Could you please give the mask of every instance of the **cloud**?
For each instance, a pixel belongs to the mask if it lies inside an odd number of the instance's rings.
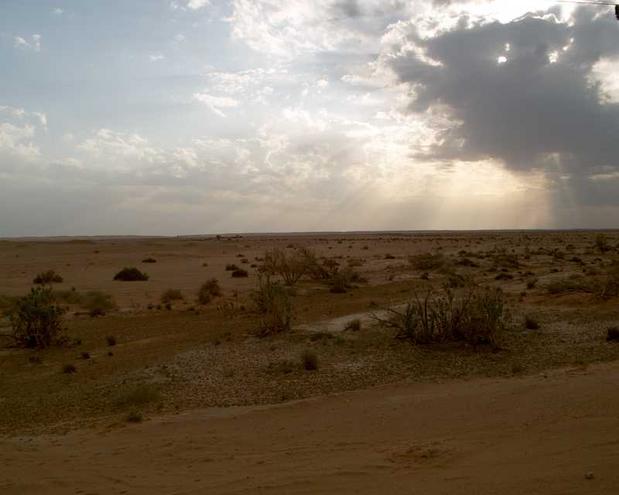
[[[383,55],[383,61],[396,75],[400,84],[407,84],[410,92],[409,113],[422,116],[434,111],[445,117],[441,128],[436,128],[435,141],[429,148],[413,150],[417,158],[443,161],[495,159],[514,171],[541,169],[550,174],[560,174],[579,177],[570,183],[580,190],[591,174],[619,171],[616,137],[619,133],[619,106],[605,95],[603,85],[595,78],[600,62],[618,59],[617,24],[613,16],[598,16],[586,9],[580,9],[569,22],[557,18],[552,11],[530,15],[508,22],[469,22],[464,18],[452,29],[427,37],[421,36],[413,22],[399,27],[400,35]]]
[[[149,60],[152,62],[156,62],[165,59],[165,56],[162,54],[150,54],[149,56]]]
[[[224,117],[226,116],[222,109],[226,109],[238,107],[239,103],[236,99],[226,96],[217,96],[211,95],[207,93],[195,93],[193,96],[195,100],[196,100],[205,105],[214,113],[219,116]]]
[[[33,34],[29,40],[20,36],[15,36],[13,40],[14,42],[14,47],[19,49],[28,50],[39,52],[41,49],[41,35],[37,34]]]
[[[38,159],[41,155],[39,147],[35,141],[37,132],[47,130],[47,118],[45,114],[38,112],[28,112],[22,108],[0,105],[0,173],[5,158],[8,164],[12,158],[20,158],[29,161]]]

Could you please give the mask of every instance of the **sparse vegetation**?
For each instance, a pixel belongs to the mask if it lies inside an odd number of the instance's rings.
[[[29,294],[17,300],[10,314],[10,322],[12,327],[13,337],[17,345],[30,348],[45,348],[52,345],[65,342],[63,335],[63,319],[64,309],[56,305],[52,289],[47,287],[32,288]]]
[[[240,269],[241,268],[234,270],[231,275],[233,279],[234,278],[247,278],[249,275],[247,271],[248,270]]]
[[[378,321],[387,326],[396,329],[396,337],[417,344],[443,343],[453,341],[463,341],[470,344],[496,344],[497,335],[504,328],[504,300],[502,291],[494,289],[468,289],[459,293],[446,288],[441,293],[435,294],[430,291],[423,298],[416,295],[403,310],[389,309],[390,317],[386,319],[375,317]]]
[[[221,296],[222,292],[218,280],[214,278],[212,278],[203,283],[198,291],[197,299],[199,304],[204,305],[208,304],[214,298]]]
[[[361,320],[357,318],[352,320],[348,322],[344,328],[344,331],[350,331],[357,332],[361,330],[362,325]]]
[[[303,368],[307,371],[314,371],[318,370],[318,357],[316,353],[312,350],[305,350],[301,355],[301,361]]]
[[[155,258],[149,257],[142,260],[142,263],[146,264],[150,264],[157,263],[157,260]]]
[[[161,400],[161,395],[158,387],[153,384],[139,384],[124,390],[118,394],[114,402],[114,406],[121,409],[130,408],[143,407],[154,402],[157,402]]]
[[[40,273],[33,279],[33,284],[46,285],[57,283],[62,283],[64,278],[53,270],[48,270]]]
[[[277,282],[273,282],[269,277],[263,276],[258,279],[257,288],[253,291],[252,296],[257,311],[260,316],[259,331],[259,335],[264,336],[290,331],[292,318],[292,304],[287,289]]]
[[[182,301],[184,298],[181,291],[177,289],[167,289],[162,295],[160,299],[162,304],[169,304],[178,301]]]
[[[538,330],[540,327],[540,325],[536,319],[529,315],[528,314],[525,318],[524,325],[526,329],[531,330]]]
[[[134,267],[125,267],[114,276],[114,280],[119,281],[124,281],[128,282],[133,281],[146,281],[150,278],[147,274]]]
[[[62,372],[62,373],[67,374],[72,374],[77,372],[77,369],[75,365],[70,363],[63,365]]]
[[[111,335],[107,336],[106,337],[106,344],[111,347],[116,345],[117,343],[116,337]]]
[[[409,257],[409,262],[415,270],[424,271],[432,271],[437,270],[441,268],[445,265],[447,261],[445,256],[441,253],[434,254],[430,253],[424,253],[422,254],[414,255]]]

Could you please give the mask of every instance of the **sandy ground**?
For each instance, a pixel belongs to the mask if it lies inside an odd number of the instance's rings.
[[[523,378],[448,382],[443,384],[399,384],[275,406],[202,410],[155,419],[143,424],[105,431],[78,431],[62,436],[19,437],[0,441],[0,494],[129,494],[350,493],[433,494],[610,494],[619,492],[619,397],[617,390],[619,364],[614,363],[581,370],[564,370]]]

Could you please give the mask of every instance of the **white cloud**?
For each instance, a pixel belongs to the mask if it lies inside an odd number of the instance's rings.
[[[149,56],[149,60],[152,62],[156,62],[165,59],[165,56],[162,54],[152,54],[150,55]]]
[[[30,50],[37,52],[39,52],[41,48],[41,35],[37,34],[33,34],[30,38],[30,40],[20,36],[14,36],[14,47],[19,49]]]
[[[52,12],[56,15],[62,15],[64,12],[65,11],[61,8],[54,8]]]
[[[233,108],[238,107],[239,103],[236,99],[226,96],[217,96],[211,95],[207,93],[195,93],[193,96],[195,100],[199,101],[205,105],[214,113],[222,117],[226,116],[224,112],[221,109]]]

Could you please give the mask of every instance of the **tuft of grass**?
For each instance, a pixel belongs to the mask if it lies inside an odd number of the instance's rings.
[[[107,345],[111,347],[116,345],[117,343],[116,337],[111,335],[107,336],[105,338]]]
[[[301,355],[301,361],[303,368],[307,371],[314,371],[318,370],[318,357],[316,353],[312,350],[305,350]]]
[[[234,278],[245,278],[249,276],[249,275],[247,271],[248,270],[240,269],[241,268],[234,270],[231,275]]]
[[[149,257],[142,260],[142,263],[148,264],[152,264],[157,262],[157,260],[151,257]]]
[[[117,273],[114,277],[114,281],[124,281],[128,282],[133,281],[146,281],[150,278],[147,274],[134,267],[125,267]]]
[[[48,270],[40,273],[33,279],[33,284],[46,285],[56,283],[62,283],[64,278],[53,270]]]

